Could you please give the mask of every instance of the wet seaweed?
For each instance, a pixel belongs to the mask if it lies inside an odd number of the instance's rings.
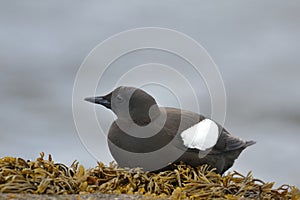
[[[89,194],[93,193],[116,194],[136,194],[157,197],[164,197],[174,199],[233,199],[291,199],[293,200],[300,199],[300,190],[294,186],[283,185],[278,188],[274,188],[274,183],[269,183],[253,177],[251,171],[247,175],[243,175],[235,171],[222,176],[216,173],[214,169],[209,169],[207,165],[201,166],[196,169],[184,164],[176,165],[173,170],[169,170],[156,173],[150,172],[145,172],[139,168],[130,169],[118,167],[116,163],[111,163],[107,166],[100,162],[98,162],[95,168],[86,169],[76,161],[69,167],[60,163],[54,163],[51,154],[48,159],[44,159],[44,153],[41,153],[39,157],[34,161],[26,161],[21,158],[8,157],[0,158],[0,193],[48,194]]]

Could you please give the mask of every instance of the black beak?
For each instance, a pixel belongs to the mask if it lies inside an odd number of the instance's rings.
[[[85,100],[92,103],[99,104],[109,109],[111,109],[111,95],[112,97],[111,93],[105,96],[92,97],[88,97],[83,100]]]

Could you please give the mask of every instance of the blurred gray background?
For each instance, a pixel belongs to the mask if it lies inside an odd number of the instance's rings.
[[[98,44],[112,35],[125,30],[140,27],[151,26],[169,28],[182,32],[192,37],[206,48],[218,66],[224,80],[227,97],[227,114],[225,126],[232,134],[243,138],[257,140],[257,144],[244,151],[232,169],[245,173],[252,170],[255,177],[268,181],[276,181],[277,185],[286,183],[300,186],[300,145],[300,77],[300,11],[300,2],[272,0],[263,1],[179,1],[175,0],[157,1],[149,1],[129,0],[125,2],[117,1],[28,1],[0,0],[0,143],[0,156],[18,156],[27,159],[35,159],[41,151],[52,154],[55,161],[70,164],[76,159],[87,167],[96,166],[96,161],[81,142],[74,125],[72,113],[72,91],[76,73],[87,54]],[[156,52],[144,51],[129,56],[114,64],[114,69],[120,68],[123,64],[155,62],[175,62],[176,58]],[[165,90],[156,93],[150,86],[148,91],[156,94],[160,104],[168,106],[177,106],[176,100]],[[210,108],[209,96],[203,83],[199,83],[198,96],[203,99],[201,103],[202,113],[208,115]],[[112,160],[104,137],[98,142],[99,158],[106,163]],[[106,132],[113,118],[111,112],[99,106],[98,111]],[[106,84],[99,86],[99,94],[111,90]]]

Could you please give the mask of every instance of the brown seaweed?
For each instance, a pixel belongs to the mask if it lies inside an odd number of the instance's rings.
[[[0,193],[19,193],[42,194],[86,194],[95,193],[118,194],[136,194],[157,197],[167,197],[173,199],[233,199],[291,199],[293,200],[300,199],[300,190],[294,186],[283,185],[278,188],[274,188],[274,183],[269,183],[253,177],[251,171],[247,175],[243,175],[235,171],[222,176],[216,173],[214,169],[210,169],[205,165],[195,169],[184,164],[175,165],[174,170],[169,170],[156,173],[146,172],[139,168],[130,169],[118,167],[114,162],[107,166],[100,162],[95,168],[85,170],[83,166],[76,161],[69,167],[60,163],[54,163],[50,154],[48,159],[44,159],[44,153],[41,153],[39,157],[34,161],[26,161],[21,158],[5,157],[0,159]]]

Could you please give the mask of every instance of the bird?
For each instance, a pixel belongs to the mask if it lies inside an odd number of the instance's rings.
[[[163,107],[158,105],[155,98],[140,88],[125,86],[119,86],[107,95],[90,97],[85,98],[85,100],[92,103],[101,105],[108,109],[112,110],[117,117],[110,126],[107,137],[108,146],[111,154],[120,167],[136,168],[137,167],[142,168],[146,171],[151,171],[155,172],[165,170],[179,163],[183,163],[196,168],[202,165],[207,165],[221,175],[231,167],[244,149],[256,143],[255,141],[246,141],[238,137],[233,136],[223,127],[215,121],[200,114],[191,111],[170,107]]]

